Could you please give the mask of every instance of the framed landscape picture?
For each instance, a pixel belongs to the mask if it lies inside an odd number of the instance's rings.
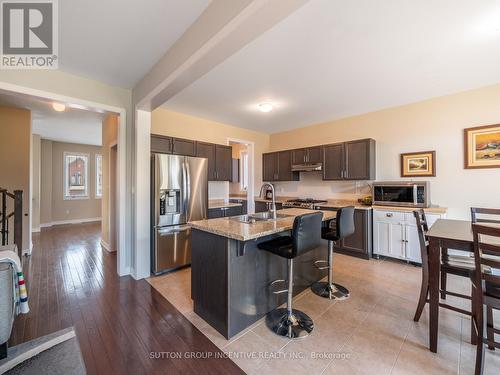
[[[426,151],[422,152],[406,153],[401,154],[401,177],[432,177],[436,176],[436,168],[435,151]]]
[[[478,168],[500,168],[500,124],[496,125],[490,125],[464,129],[464,159],[465,163],[464,167],[467,169]]]

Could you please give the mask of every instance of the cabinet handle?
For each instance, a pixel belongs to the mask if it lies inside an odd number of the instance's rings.
[[[391,213],[386,213],[386,217],[393,217],[393,214]]]

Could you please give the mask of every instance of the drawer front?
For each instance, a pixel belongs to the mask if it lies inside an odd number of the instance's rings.
[[[377,222],[383,222],[400,223],[404,221],[405,221],[405,213],[403,212],[391,211],[385,210],[381,210],[375,209],[373,215],[373,220]]]

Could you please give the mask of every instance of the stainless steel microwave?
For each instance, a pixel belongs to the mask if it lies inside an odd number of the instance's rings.
[[[423,208],[430,206],[430,200],[429,181],[424,181],[406,182],[374,182],[372,186],[372,200],[374,205],[399,206]]]

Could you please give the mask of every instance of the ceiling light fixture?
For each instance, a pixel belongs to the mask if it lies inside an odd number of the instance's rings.
[[[62,112],[65,111],[66,107],[64,104],[60,103],[53,103],[52,105],[54,110],[58,112]]]
[[[258,109],[262,112],[267,113],[267,112],[271,112],[274,108],[273,104],[269,102],[265,102],[258,105]]]

